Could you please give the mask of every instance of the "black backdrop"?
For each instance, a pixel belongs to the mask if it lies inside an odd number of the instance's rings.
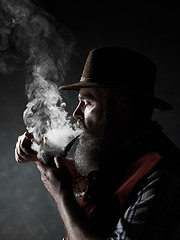
[[[116,45],[120,46],[129,47],[142,52],[154,61],[158,67],[156,88],[155,92],[157,96],[166,100],[174,105],[174,110],[170,112],[154,112],[154,119],[158,120],[172,141],[180,148],[180,111],[179,107],[180,99],[180,80],[179,59],[180,49],[179,45],[180,41],[180,18],[179,16],[180,8],[172,4],[155,2],[133,3],[126,1],[126,3],[116,2],[94,1],[68,1],[64,2],[51,0],[37,0],[36,3],[43,6],[44,10],[54,15],[57,21],[61,23],[64,27],[69,28],[72,32],[76,41],[75,49],[76,53],[71,60],[70,65],[70,69],[67,75],[66,82],[74,82],[79,80],[80,75],[86,57],[90,49],[96,47],[104,45],[112,46]],[[9,75],[0,75],[1,83],[0,93],[1,99],[0,104],[1,108],[0,141],[0,218],[0,239],[5,240],[15,240],[19,239],[34,240],[62,239],[65,232],[56,207],[53,200],[44,187],[40,180],[38,171],[33,163],[23,164],[17,164],[14,159],[14,149],[17,137],[25,131],[25,127],[22,118],[22,113],[27,102],[24,89],[25,85],[25,76],[20,70]],[[76,104],[76,94],[68,92],[66,97],[68,98],[68,107],[70,115]]]

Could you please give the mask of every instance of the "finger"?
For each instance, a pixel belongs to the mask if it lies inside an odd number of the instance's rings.
[[[61,156],[56,156],[54,159],[55,164],[57,168],[63,167],[62,166],[64,163],[64,158]]]
[[[18,162],[22,161],[24,162],[35,161],[37,160],[37,157],[34,155],[30,155],[25,153],[22,148],[20,144],[19,143],[18,141],[16,144],[15,153],[16,151],[15,157],[16,155],[18,159],[20,157],[21,159],[20,161],[18,160]]]
[[[30,133],[26,132],[23,133],[23,134],[18,137],[18,142],[22,143],[20,142],[23,141],[26,136],[30,141],[32,139],[32,135]]]
[[[30,156],[24,152],[21,145],[22,144],[16,143],[16,150],[18,154],[19,155],[23,158],[26,158]]]
[[[32,143],[30,139],[24,135],[23,138],[20,139],[20,144],[19,144],[22,151],[27,155],[36,156],[37,154],[38,153],[31,148]]]
[[[21,139],[23,135],[22,135],[18,137],[18,141],[20,144]]]
[[[64,163],[68,169],[72,176],[73,180],[74,182],[75,180],[77,175],[77,171],[74,161],[74,159],[66,158],[64,161]]]
[[[25,136],[31,140],[33,137],[32,133],[31,135],[27,130],[24,134],[25,134]]]
[[[15,159],[17,162],[24,163],[22,162],[36,161],[37,159],[37,153],[31,149],[31,145],[30,134],[29,135],[26,131],[24,134],[18,137],[18,140],[16,144],[15,151]]]
[[[26,161],[18,154],[17,149],[15,149],[15,150],[15,159],[18,163],[22,163]]]
[[[19,144],[17,141],[15,151],[15,160],[20,163],[24,162],[25,161],[19,153],[19,148],[18,150],[19,146]]]
[[[15,159],[18,163],[19,161],[19,157],[17,152],[17,148],[18,142],[16,143],[15,152]]]
[[[15,147],[15,159],[17,162],[21,162],[19,160],[18,152],[17,154],[17,149]]]

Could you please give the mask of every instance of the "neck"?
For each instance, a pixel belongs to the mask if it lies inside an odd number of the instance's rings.
[[[114,146],[112,143],[110,146],[111,150],[105,161],[102,161],[102,165],[101,167],[108,170],[112,169],[112,171],[116,171],[116,168],[119,172],[119,169],[123,169],[123,166],[126,167],[134,161],[144,155],[147,151],[156,150],[156,143],[155,143],[158,138],[159,135],[161,135],[162,131],[160,126],[155,122],[152,122],[135,134],[132,134],[130,137],[118,140],[118,138],[116,142],[114,140]],[[106,160],[111,158],[111,161]]]
[[[134,140],[138,138],[138,136],[144,135],[145,132],[148,131],[149,128],[151,128],[152,122],[151,123],[150,121],[145,124],[139,125],[141,124],[137,124],[126,126],[127,125],[116,127],[113,131],[113,127],[110,129],[109,130],[108,136],[107,138],[109,142],[109,146],[114,149],[115,148],[121,146],[123,147],[124,146],[131,144]]]

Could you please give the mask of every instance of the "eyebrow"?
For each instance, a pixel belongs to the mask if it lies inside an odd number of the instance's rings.
[[[78,97],[80,99],[84,99],[95,100],[95,98],[92,94],[88,93],[82,93],[84,94],[79,94]]]

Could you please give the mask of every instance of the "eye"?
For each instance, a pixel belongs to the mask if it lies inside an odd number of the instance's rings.
[[[91,104],[91,101],[90,100],[86,100],[85,98],[84,103],[85,107],[88,106],[92,105]]]

